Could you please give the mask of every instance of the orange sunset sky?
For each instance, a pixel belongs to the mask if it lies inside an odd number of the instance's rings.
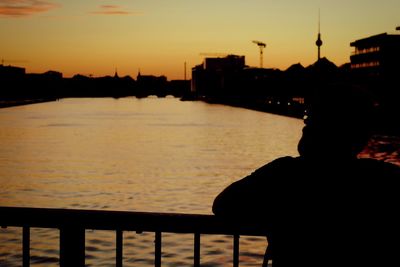
[[[0,0],[0,59],[7,65],[13,65],[25,67],[28,73],[52,70],[61,71],[66,78],[76,74],[99,76],[113,75],[117,68],[119,76],[130,75],[136,78],[139,68],[142,74],[165,75],[170,79],[184,79],[184,62],[187,62],[188,75],[190,79],[190,68],[202,62],[201,53],[226,53],[246,56],[246,65],[259,66],[259,49],[251,40],[259,40],[268,44],[264,52],[264,67],[285,69],[295,62],[306,66],[316,61],[317,53],[315,43],[318,31],[318,9],[321,15],[322,55],[339,65],[348,62],[352,49],[349,43],[357,39],[384,32],[396,33],[395,27],[400,25],[400,0],[394,0],[260,0],[76,0]]]

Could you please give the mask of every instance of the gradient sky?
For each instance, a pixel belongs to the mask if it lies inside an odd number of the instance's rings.
[[[16,65],[26,67],[28,73],[54,70],[62,72],[66,78],[78,73],[97,76],[113,75],[117,67],[119,75],[132,75],[135,79],[139,68],[143,74],[165,75],[170,79],[184,79],[184,62],[187,62],[189,79],[190,68],[201,63],[203,58],[199,53],[227,53],[245,55],[247,65],[259,66],[259,49],[251,40],[259,40],[268,44],[264,52],[264,67],[285,69],[294,63],[300,63],[306,66],[314,62],[317,55],[315,43],[318,29],[318,9],[321,14],[321,29],[323,44],[321,54],[338,65],[348,62],[352,49],[348,44],[354,40],[385,32],[396,33],[395,27],[400,25],[400,0],[210,0],[53,0],[0,0],[0,59],[4,60],[5,65]]]

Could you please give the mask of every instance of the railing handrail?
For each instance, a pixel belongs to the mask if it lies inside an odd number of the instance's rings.
[[[157,231],[175,233],[192,233],[215,234],[261,236],[267,235],[260,226],[253,222],[240,221],[222,218],[212,215],[194,214],[172,213],[137,212],[127,211],[89,210],[67,209],[41,208],[19,207],[0,207],[0,226],[15,226],[20,227],[27,226],[31,227],[48,228],[78,227],[86,229],[101,230],[144,231],[155,232]]]
[[[85,266],[85,230],[116,230],[116,267],[123,267],[123,231],[150,232],[155,232],[155,267],[161,267],[161,261],[162,233],[194,233],[194,267],[200,266],[200,234],[220,234],[233,236],[233,266],[239,267],[239,235],[258,236],[267,236],[261,225],[256,222],[247,221],[243,218],[222,218],[212,215],[169,213],[138,212],[126,211],[86,210],[68,209],[14,207],[0,207],[0,227],[23,227],[23,267],[30,267],[30,228],[55,228],[60,230],[60,267],[81,267]],[[269,256],[265,254],[263,266],[267,266]]]

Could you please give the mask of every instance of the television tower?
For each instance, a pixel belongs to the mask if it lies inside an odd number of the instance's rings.
[[[320,47],[321,47],[323,43],[321,39],[320,28],[320,12],[319,10],[318,25],[318,38],[316,42],[316,44],[318,48],[318,62],[320,59]]]

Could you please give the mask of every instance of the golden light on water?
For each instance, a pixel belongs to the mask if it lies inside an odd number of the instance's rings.
[[[266,162],[283,155],[296,155],[296,145],[301,132],[301,120],[220,105],[211,105],[201,102],[184,102],[171,98],[160,99],[156,98],[139,99],[131,98],[99,98],[95,99],[64,99],[60,101],[2,109],[0,115],[0,205],[60,208],[211,214],[211,205],[216,195],[230,183],[248,174]],[[115,246],[115,233],[108,231],[86,231],[87,264],[114,264]],[[138,264],[152,266],[154,258],[154,233],[141,234],[124,232],[126,266],[133,266]],[[33,258],[43,260],[48,264],[58,265],[58,230],[33,229],[31,242]],[[231,248],[232,240],[224,236],[207,236],[202,239],[202,262],[222,266],[232,261]],[[169,244],[162,248],[170,255],[162,261],[189,265],[192,261],[193,236],[166,234],[162,239]],[[18,228],[9,228],[0,230],[0,243],[8,244],[0,247],[0,259],[18,261],[20,242]],[[250,265],[260,263],[266,244],[265,239],[241,238],[241,249],[253,256],[242,259]]]

